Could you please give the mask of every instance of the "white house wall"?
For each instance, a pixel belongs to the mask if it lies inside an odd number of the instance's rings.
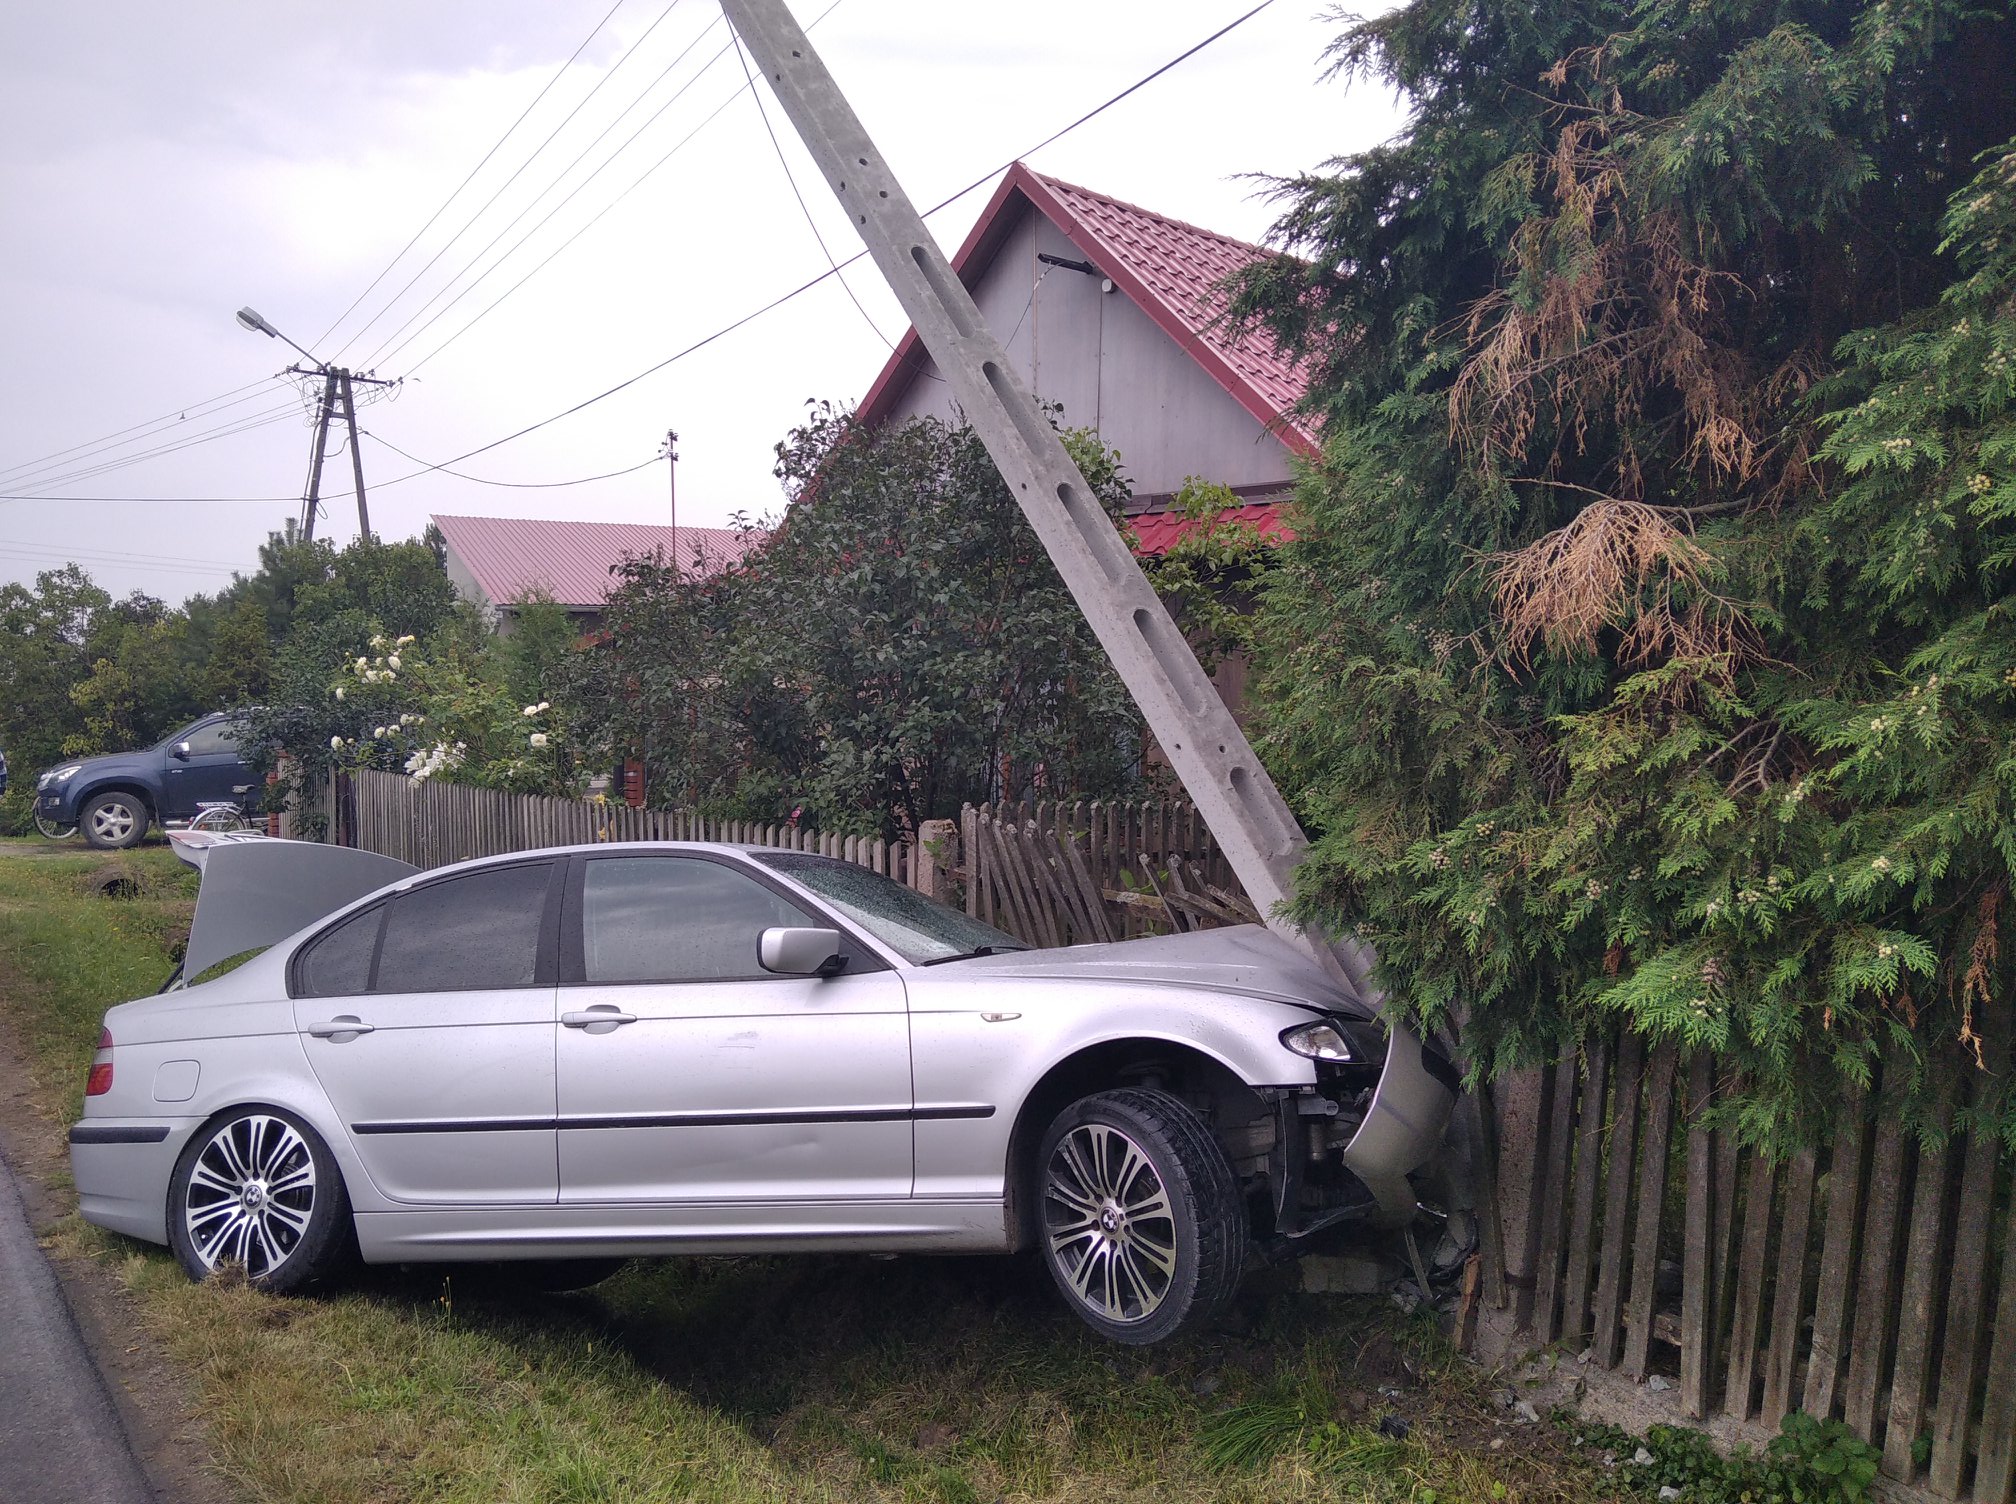
[[[1289,483],[1288,448],[1229,395],[1185,350],[1121,291],[1101,293],[1101,279],[1037,261],[1039,251],[1075,261],[1088,258],[1045,217],[1025,211],[974,288],[975,300],[1018,371],[1039,399],[1062,405],[1065,426],[1093,428],[1118,453],[1136,495],[1172,494],[1192,475],[1233,486]],[[955,420],[949,389],[942,380],[919,375],[892,407],[895,422],[926,415]],[[920,366],[935,376],[935,368],[920,351]]]

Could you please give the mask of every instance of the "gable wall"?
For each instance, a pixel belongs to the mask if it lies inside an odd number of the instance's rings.
[[[1234,486],[1286,484],[1290,481],[1289,449],[1250,415],[1124,292],[1101,293],[1099,279],[1036,261],[1039,251],[1075,260],[1090,259],[1044,216],[1025,210],[974,290],[976,302],[1020,375],[1040,400],[1063,404],[1065,426],[1093,427],[1119,454],[1136,495],[1174,493],[1190,475]],[[941,380],[919,375],[893,404],[893,421],[926,415],[954,419],[950,390]],[[935,373],[935,365],[920,355],[924,370]]]

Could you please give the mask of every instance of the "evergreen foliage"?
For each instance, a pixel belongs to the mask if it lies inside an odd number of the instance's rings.
[[[1283,256],[1247,276],[1236,305],[1309,359],[1327,447],[1299,484],[1296,527],[1255,622],[1267,756],[1316,837],[1300,888],[1303,915],[1372,939],[1399,1009],[1432,1023],[1460,1013],[1482,1072],[1541,1057],[1615,1022],[1719,1052],[1741,1072],[1721,1111],[1752,1141],[1777,1147],[1812,1135],[1824,1109],[1891,1059],[1886,1088],[1928,1133],[1928,1096],[1978,1064],[1978,1010],[2012,981],[2002,941],[2016,840],[2016,596],[2016,157],[2016,26],[2007,3],[1532,0],[1512,5],[1419,0],[1343,32],[1338,69],[1400,87],[1414,104],[1409,128],[1388,145],[1279,184]],[[2016,1104],[2004,1099],[1994,1121],[2016,1146]]]

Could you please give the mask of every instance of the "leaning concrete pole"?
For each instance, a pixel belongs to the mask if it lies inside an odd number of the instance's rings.
[[[1376,1002],[1367,950],[1352,943],[1334,947],[1294,927],[1275,911],[1292,893],[1292,874],[1306,843],[1299,825],[1056,433],[1020,382],[974,302],[782,0],[722,0],[724,10],[817,162],[979,436],[1243,885],[1272,928],[1312,954],[1366,1003]]]

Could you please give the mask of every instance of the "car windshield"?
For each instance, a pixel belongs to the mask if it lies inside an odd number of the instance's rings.
[[[757,852],[754,859],[806,887],[839,914],[912,963],[920,965],[985,951],[996,952],[1028,949],[1012,936],[862,867],[841,860],[791,852]]]

